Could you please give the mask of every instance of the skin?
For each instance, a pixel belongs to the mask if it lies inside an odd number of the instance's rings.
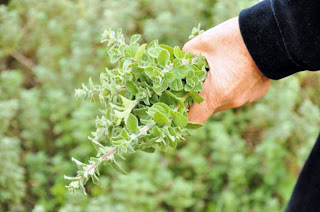
[[[185,44],[184,51],[196,54],[201,54],[207,59],[210,69],[208,73],[207,78],[204,83],[203,90],[200,94],[205,100],[200,104],[195,104],[190,108],[189,115],[189,121],[203,123],[214,113],[225,110],[242,106],[264,96],[267,92],[271,84],[271,80],[263,75],[256,65],[247,49],[241,35],[238,20],[238,16],[206,31]]]

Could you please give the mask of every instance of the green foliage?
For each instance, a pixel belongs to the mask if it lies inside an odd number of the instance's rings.
[[[124,159],[126,155],[140,150],[152,153],[156,149],[165,150],[169,147],[175,148],[180,141],[184,140],[184,136],[190,134],[186,127],[188,126],[188,109],[194,101],[200,102],[203,100],[197,93],[202,90],[202,84],[206,77],[208,66],[204,57],[200,55],[194,56],[190,53],[185,53],[177,46],[173,48],[165,45],[158,44],[158,40],[140,45],[138,41],[142,35],[132,35],[129,44],[126,43],[121,29],[114,31],[110,29],[103,33],[102,40],[107,46],[107,52],[111,62],[118,65],[110,71],[107,67],[105,72],[100,74],[100,84],[94,85],[90,77],[88,86],[83,84],[81,89],[76,89],[76,96],[81,99],[88,98],[92,100],[98,98],[104,107],[100,110],[102,115],[96,119],[96,130],[89,138],[97,151],[97,155],[90,158],[89,163],[85,164],[73,158],[79,170],[76,177],[65,176],[65,180],[72,180],[67,187],[71,192],[80,189],[86,194],[84,186],[90,177],[96,184],[98,180],[99,165],[103,163],[111,165],[114,169],[122,174],[127,174],[118,164],[116,159],[120,157]],[[192,37],[202,32],[199,27],[192,30]]]
[[[118,161],[119,165],[131,174],[122,176],[108,168],[101,169],[99,186],[89,183],[85,186],[89,195],[67,192],[63,175],[76,173],[76,168],[70,160],[70,155],[85,161],[90,160],[85,156],[97,154],[87,138],[91,131],[95,130],[95,116],[99,115],[97,103],[79,102],[74,99],[74,90],[90,77],[97,83],[102,69],[110,65],[105,53],[105,47],[99,39],[104,28],[122,28],[126,34],[141,34],[141,43],[148,43],[157,38],[160,43],[182,46],[187,40],[191,28],[201,22],[203,28],[207,29],[233,16],[238,15],[238,11],[256,2],[249,0],[212,1],[184,0],[50,0],[46,1],[30,0],[11,0],[8,6],[0,6],[0,167],[0,211],[62,211],[66,212],[127,211],[241,211],[283,211],[303,163],[315,141],[320,126],[319,113],[320,102],[319,95],[320,78],[318,73],[303,73],[275,82],[266,97],[240,109],[226,111],[215,115],[204,126],[178,145],[176,151],[169,148],[167,152],[155,151],[152,155],[139,151],[127,157],[126,162]],[[137,86],[129,83],[125,87],[134,93]],[[145,111],[134,112],[135,118]],[[177,74],[185,74],[177,70],[171,70]],[[181,83],[174,86],[179,89]],[[4,172],[1,167],[8,167]]]
[[[25,194],[24,174],[24,170],[21,166],[19,162],[19,157],[20,151],[19,144],[19,140],[15,138],[6,137],[2,138],[0,136],[0,146],[1,144],[0,153],[0,169],[1,173],[8,173],[0,176],[0,203],[4,205],[8,210],[13,211],[17,211],[22,209],[21,200]]]

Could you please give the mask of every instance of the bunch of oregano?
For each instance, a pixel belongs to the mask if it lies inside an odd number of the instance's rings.
[[[76,97],[80,99],[88,98],[92,100],[99,99],[104,107],[101,111],[101,116],[96,118],[96,131],[89,137],[98,154],[90,159],[88,163],[84,163],[72,158],[79,170],[76,177],[64,177],[72,182],[66,187],[71,191],[81,189],[86,194],[84,185],[90,177],[94,183],[98,183],[99,165],[102,163],[110,165],[117,171],[123,174],[127,174],[117,163],[118,159],[138,150],[153,152],[157,149],[165,150],[170,147],[174,149],[181,140],[190,133],[188,129],[196,129],[202,125],[188,122],[188,109],[194,102],[201,103],[204,99],[198,94],[202,89],[202,85],[207,73],[207,64],[205,59],[202,55],[195,56],[191,53],[185,53],[177,46],[173,48],[159,43],[155,40],[148,44],[138,44],[141,35],[131,35],[130,44],[126,42],[121,30],[114,31],[110,29],[104,32],[102,42],[106,43],[108,54],[111,62],[116,64],[115,69],[108,69],[100,75],[100,84],[94,84],[90,78],[87,86],[83,84],[81,89],[76,89]],[[194,37],[202,32],[199,24],[198,28],[194,28],[190,37]]]

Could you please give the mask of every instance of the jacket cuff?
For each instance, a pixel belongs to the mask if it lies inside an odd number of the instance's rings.
[[[248,9],[242,11],[239,16],[239,23],[241,34],[249,52],[258,67],[265,76],[271,79],[280,79],[302,70],[292,59],[286,50],[284,42],[274,14],[270,0],[265,0]]]

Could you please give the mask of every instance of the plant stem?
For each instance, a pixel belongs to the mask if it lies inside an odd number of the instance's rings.
[[[99,162],[97,162],[93,164],[90,166],[89,167],[85,172],[85,175],[89,175],[87,174],[89,173],[94,169],[102,163],[100,162],[102,162],[115,153],[116,149],[116,147],[113,147],[112,149],[105,154],[103,155],[99,158]]]
[[[93,169],[94,169],[98,167],[101,163],[107,159],[115,153],[117,149],[117,146],[114,146],[113,148],[103,155],[99,157],[99,161],[95,163],[94,163],[84,172],[86,177]],[[130,141],[127,142],[130,143],[135,139],[138,138],[144,134],[145,133],[149,131],[156,123],[153,121],[150,123],[152,124],[146,125],[142,128],[141,129],[138,134],[134,134],[129,137],[131,137]],[[190,93],[188,93],[183,97],[183,101],[184,100],[190,96]],[[180,107],[179,103],[174,109],[176,112]]]
[[[87,175],[94,169],[100,165],[103,161],[107,159],[115,153],[117,149],[117,147],[115,146],[109,151],[103,155],[99,157],[99,161],[93,164],[85,171],[85,175]],[[144,126],[138,134],[133,134],[129,142],[130,143],[135,139],[140,137],[141,136],[146,132],[150,130],[155,124],[155,122],[153,122],[149,125]]]
[[[19,52],[15,52],[10,55],[17,60],[19,62],[32,71],[34,66],[35,66],[35,65],[32,60],[31,60],[20,53]]]

